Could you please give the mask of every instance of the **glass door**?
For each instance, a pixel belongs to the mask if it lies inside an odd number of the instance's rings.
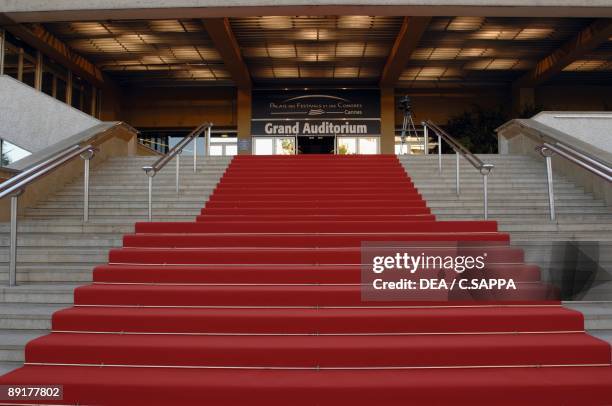
[[[378,154],[380,150],[380,137],[337,137],[337,145],[336,152],[341,155],[358,154]]]
[[[253,154],[258,155],[291,155],[295,154],[295,144],[296,142],[295,137],[253,137]]]

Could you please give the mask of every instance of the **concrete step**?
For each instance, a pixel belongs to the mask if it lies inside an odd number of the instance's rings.
[[[4,286],[0,286],[0,303],[29,303],[52,304],[73,304],[73,293],[75,288],[81,284],[72,283],[70,284],[22,284],[12,287]]]
[[[454,207],[477,208],[482,209],[483,202],[483,198],[474,198],[467,196],[460,198],[453,196],[441,196],[434,200],[427,200],[427,204],[429,208]],[[505,201],[500,199],[493,199],[489,200],[489,208],[522,207],[528,209],[531,207],[540,207],[549,208],[548,201],[541,199],[537,200],[518,197],[514,199]],[[555,208],[570,207],[581,207],[585,208],[592,207],[605,207],[602,201],[591,199],[567,199],[555,202]]]
[[[95,209],[115,208],[116,209],[130,209],[146,207],[148,206],[148,200],[136,201],[137,200],[111,201],[103,202],[90,200],[89,205],[90,210]],[[156,198],[152,205],[154,209],[179,209],[186,208],[191,209],[196,206],[203,207],[206,198],[201,198],[190,201],[159,201]],[[27,210],[38,209],[36,210],[51,209],[64,209],[68,208],[83,209],[83,203],[71,200],[63,201],[56,201],[50,201],[40,204],[35,207]]]
[[[18,368],[22,366],[24,362],[0,362],[0,376],[1,376]]]
[[[612,330],[612,302],[608,301],[595,301],[591,302],[564,302],[564,305],[572,309],[582,312],[585,318],[585,329],[591,331],[608,330]]]
[[[66,307],[66,304],[40,304],[18,303],[7,303],[0,305],[0,330],[50,330],[51,326],[51,315],[56,311]]]
[[[45,330],[0,330],[0,375],[8,371],[2,371],[2,365],[6,363],[19,363],[24,362],[24,352],[25,344],[30,341],[49,332]]]
[[[21,262],[18,264],[17,279],[18,284],[25,283],[52,284],[54,285],[63,283],[68,284],[92,282],[93,265],[89,264],[80,264],[58,263],[51,264],[31,263],[25,263]],[[0,264],[0,283],[6,284],[8,281],[8,266],[5,264]]]
[[[122,244],[122,234],[81,234],[77,235],[68,233],[64,234],[60,233],[48,232],[50,233],[22,233],[18,234],[17,245],[21,247],[58,246],[56,247],[77,246],[102,247],[108,247],[117,246]],[[6,248],[9,244],[9,238],[8,234],[0,234],[0,247]]]
[[[146,206],[141,208],[128,208],[118,207],[96,208],[90,209],[89,214],[91,216],[118,216],[123,217],[138,216],[147,217],[148,210]],[[33,208],[31,209],[27,209],[25,215],[28,217],[43,216],[63,216],[65,215],[80,216],[84,215],[82,209],[76,208]],[[182,216],[195,215],[199,214],[203,204],[197,205],[195,204],[191,207],[186,207],[178,209],[166,208],[159,208],[159,210],[164,210],[164,216]],[[121,213],[117,213],[117,209],[121,209]]]

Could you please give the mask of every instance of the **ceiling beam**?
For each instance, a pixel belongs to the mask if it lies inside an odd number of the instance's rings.
[[[536,86],[549,80],[573,62],[581,58],[609,39],[612,35],[612,19],[598,19],[552,53],[538,62],[534,68],[513,82],[513,88],[527,88]]]
[[[211,18],[203,20],[203,24],[216,48],[223,60],[225,67],[238,87],[244,89],[250,89],[252,84],[251,77],[247,66],[243,58],[237,41],[232,31],[228,18]]]
[[[418,45],[422,35],[425,32],[432,17],[404,17],[403,22],[383,70],[380,81],[380,87],[391,87],[395,86],[402,72],[405,68],[409,60],[411,55]]]
[[[5,15],[0,14],[0,23],[5,29],[31,46],[61,64],[99,88],[106,88],[109,84],[104,82],[107,80],[99,68],[82,56],[74,51],[62,41],[50,33],[40,24],[24,25],[16,23]]]

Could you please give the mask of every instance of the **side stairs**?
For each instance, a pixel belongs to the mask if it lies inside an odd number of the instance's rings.
[[[593,334],[612,342],[612,283],[608,277],[612,274],[612,209],[603,202],[559,174],[554,174],[554,189],[557,220],[551,221],[549,217],[548,195],[546,169],[544,161],[521,155],[478,154],[484,162],[496,165],[488,178],[489,206],[489,218],[498,221],[500,230],[510,233],[512,244],[524,248],[527,262],[539,264],[543,269],[557,269],[564,264],[558,254],[567,247],[567,243],[589,247],[595,243],[599,263],[604,272],[580,302],[565,302],[567,306],[585,313],[585,326]],[[464,159],[460,159],[460,195],[456,195],[456,155],[445,154],[442,159],[442,174],[438,170],[438,155],[402,155],[398,157],[437,218],[441,220],[460,219],[483,219],[483,191],[482,176]]]
[[[0,222],[0,375],[19,366],[23,361],[23,350],[25,343],[38,336],[49,333],[51,313],[72,304],[74,287],[91,281],[93,266],[108,262],[108,253],[111,248],[121,246],[123,234],[134,232],[134,223],[147,218],[147,178],[141,167],[156,161],[157,157],[117,157],[108,160],[91,172],[90,179],[90,221],[86,224],[82,223],[83,203],[83,179],[79,178],[54,195],[26,210],[25,216],[18,218],[18,269],[17,278],[19,286],[8,289],[8,258],[9,224]],[[175,169],[172,162],[154,178],[153,201],[153,220],[158,221],[174,221],[191,220],[198,214],[230,162],[232,157],[203,157],[198,160],[197,172],[193,172],[193,165],[184,164],[180,170],[181,186],[178,196],[175,189]]]

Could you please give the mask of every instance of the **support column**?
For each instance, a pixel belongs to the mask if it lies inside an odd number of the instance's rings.
[[[69,70],[67,75],[66,88],[66,101],[65,101],[70,107],[72,104],[72,96],[73,78],[72,71]]]
[[[0,27],[0,75],[4,75],[4,70],[6,47],[6,43],[5,39],[6,33],[4,29]]]
[[[18,66],[17,79],[18,81],[23,82],[23,78],[24,60],[24,52],[23,48],[19,48],[18,55]]]
[[[385,87],[380,89],[380,94],[381,100],[380,104],[381,108],[381,146],[380,150],[382,154],[395,154],[395,97],[394,88]]]
[[[97,107],[97,90],[95,86],[92,86],[91,101],[91,110],[89,113],[91,116],[96,117]]]
[[[35,74],[35,86],[34,86],[36,90],[40,91],[42,90],[43,70],[43,56],[41,52],[37,51],[36,55]]]
[[[250,88],[247,89],[243,88],[237,88],[237,121],[238,143],[238,154],[247,155],[252,153],[251,124],[252,108],[251,104],[252,100],[252,93]]]
[[[53,73],[52,80],[52,96],[53,98],[57,98],[57,76],[54,74]]]

